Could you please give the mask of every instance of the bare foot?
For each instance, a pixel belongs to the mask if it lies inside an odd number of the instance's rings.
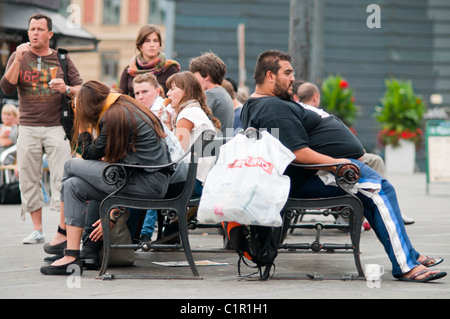
[[[74,261],[75,261],[76,258],[71,256],[65,256],[62,258],[57,260],[50,265],[55,266],[57,266],[66,265]]]
[[[58,232],[57,232],[53,238],[50,244],[52,246],[58,245],[59,244],[67,240],[67,237],[64,235]]]
[[[432,267],[436,265],[441,263],[443,260],[442,258],[438,258],[438,259],[431,257],[424,256],[420,255],[419,259],[418,257],[418,262],[419,262],[425,266],[428,267]]]

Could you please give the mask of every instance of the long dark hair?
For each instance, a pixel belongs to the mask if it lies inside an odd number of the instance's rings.
[[[103,116],[106,127],[106,134],[108,137],[105,149],[105,161],[112,163],[122,160],[127,154],[129,150],[136,152],[135,145],[137,135],[137,124],[134,114],[139,116],[143,120],[154,130],[159,139],[166,136],[162,127],[159,121],[151,111],[141,103],[126,95],[121,95],[106,111]],[[105,106],[106,100],[111,91],[106,85],[96,81],[87,81],[81,88],[76,98],[74,130],[76,133],[98,129],[98,123],[103,110]],[[75,141],[74,142],[77,148],[80,146],[76,138],[77,134],[74,134]],[[134,138],[131,142],[129,141],[130,135]],[[131,128],[129,125],[129,119],[131,122]]]

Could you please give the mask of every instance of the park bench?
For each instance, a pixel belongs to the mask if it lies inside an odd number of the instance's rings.
[[[192,255],[192,251],[189,244],[188,231],[198,227],[214,227],[221,228],[221,224],[213,225],[202,225],[194,221],[189,222],[187,218],[188,207],[198,206],[199,198],[191,198],[195,185],[198,158],[205,154],[218,157],[219,148],[226,140],[214,138],[214,132],[207,131],[197,139],[188,152],[175,162],[165,165],[152,167],[148,166],[130,165],[117,163],[108,165],[103,172],[103,179],[109,183],[120,185],[119,189],[104,199],[100,207],[100,214],[103,228],[104,252],[102,264],[99,274],[99,278],[112,279],[113,275],[106,273],[108,265],[108,256],[111,248],[117,249],[122,248],[150,250],[183,249],[194,277],[198,278],[199,274]],[[337,185],[345,191],[345,195],[329,198],[313,198],[307,199],[289,198],[282,211],[283,223],[280,233],[279,249],[296,249],[300,250],[309,249],[315,252],[322,250],[349,249],[353,250],[354,258],[359,277],[363,278],[364,274],[361,266],[359,242],[363,217],[363,208],[359,199],[345,188],[344,184],[350,185],[356,182],[355,176],[359,176],[359,170],[356,164],[348,164],[354,168],[345,171],[343,175],[335,178]],[[148,168],[161,169],[176,164],[182,159],[190,154],[190,162],[186,182],[181,193],[171,198],[155,199],[148,199],[132,198],[120,195],[120,191],[127,182],[129,174],[132,170]],[[110,211],[115,208],[120,210],[126,207],[140,209],[153,209],[158,210],[158,236],[155,242],[126,245],[110,245]],[[342,226],[319,223],[310,226],[317,230],[316,240],[311,243],[283,243],[289,229],[304,227],[295,223],[295,217],[313,210],[326,214],[331,210],[336,214],[349,218],[349,223],[348,227],[350,231],[351,244],[320,244],[320,234],[323,229],[337,228]],[[162,237],[163,213],[165,211],[178,218],[179,231],[165,238]],[[303,165],[291,163],[293,165],[305,168],[314,168],[318,169],[328,166],[338,166],[339,170],[343,164],[314,165]],[[182,244],[166,244],[167,240],[179,236]],[[246,131],[247,136],[254,134],[254,128]],[[224,247],[229,248],[226,241],[226,235],[224,235]]]
[[[364,219],[362,202],[348,189],[359,181],[360,177],[359,167],[353,163],[334,163],[317,165],[307,165],[295,163],[291,163],[290,166],[307,169],[316,169],[318,170],[331,167],[335,167],[337,172],[341,172],[341,175],[335,175],[335,182],[338,187],[343,190],[344,195],[334,197],[320,198],[297,198],[289,197],[281,212],[283,220],[283,224],[279,233],[279,249],[291,250],[310,250],[314,252],[341,250],[352,250],[359,279],[364,279],[364,274],[360,259],[360,239],[362,223]],[[284,243],[288,230],[292,231],[297,228],[312,229],[316,229],[316,236],[314,241],[310,243]],[[339,229],[348,231],[350,235],[351,244],[333,243],[321,243],[320,238],[323,229]],[[349,225],[345,225],[333,223],[319,222],[304,224],[297,224],[298,217],[302,217],[307,214],[340,216],[349,221]],[[260,137],[258,131],[249,127],[246,131],[246,136],[256,138]],[[345,279],[354,279],[349,276],[344,274]],[[342,166],[350,167],[343,171]]]
[[[344,165],[348,165],[352,168],[346,170],[341,176],[335,175],[336,185],[344,191],[344,195],[334,197],[322,198],[295,198],[289,197],[282,211],[283,223],[282,229],[280,233],[280,249],[297,250],[310,250],[317,253],[323,250],[327,251],[344,250],[352,250],[355,264],[358,273],[359,279],[364,279],[364,274],[360,259],[360,239],[362,223],[364,219],[363,212],[363,206],[360,200],[354,194],[350,192],[346,186],[350,186],[356,183],[359,179],[359,169],[357,165],[352,163],[341,164],[303,165],[292,163],[289,165],[310,169],[319,169],[329,167],[336,167],[339,172]],[[299,228],[308,229],[316,229],[316,236],[314,241],[310,243],[283,243],[288,231]],[[352,244],[332,243],[321,243],[321,235],[323,229],[335,229],[348,230]],[[348,225],[337,224],[333,222],[328,222],[298,223],[298,218],[307,214],[320,215],[333,215],[335,218],[340,216],[349,221]]]
[[[102,202],[100,206],[100,215],[103,231],[103,237],[104,253],[101,267],[99,273],[99,277],[106,279],[111,275],[106,275],[110,248],[114,248],[118,249],[123,248],[136,249],[140,248],[146,251],[154,249],[182,248],[184,252],[194,277],[200,277],[194,261],[189,243],[187,223],[187,208],[191,199],[195,186],[198,160],[205,154],[214,154],[215,147],[214,142],[215,131],[205,131],[193,144],[189,150],[180,158],[176,161],[165,165],[157,166],[130,165],[128,164],[114,163],[107,166],[103,171],[103,179],[108,183],[112,185],[119,185],[118,189],[106,197]],[[181,240],[181,245],[175,244],[169,244],[159,241],[134,245],[110,245],[110,214],[111,210],[116,209],[123,212],[124,207],[147,210],[149,209],[162,210],[169,210],[177,215],[178,219],[179,236]],[[188,167],[187,178],[182,190],[170,198],[156,199],[147,198],[149,199],[136,198],[121,195],[120,191],[126,184],[131,173],[143,169],[151,169],[158,170],[170,167],[182,161],[186,156],[190,156],[190,162]]]

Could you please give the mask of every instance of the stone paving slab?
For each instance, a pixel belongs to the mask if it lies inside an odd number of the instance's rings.
[[[260,282],[254,278],[242,279],[237,276],[237,254],[222,251],[222,238],[215,229],[206,229],[191,231],[190,238],[195,260],[208,260],[228,264],[219,266],[199,266],[201,279],[193,279],[189,267],[165,267],[157,265],[152,262],[184,261],[184,252],[136,252],[136,261],[133,267],[116,268],[112,267],[107,270],[117,276],[128,276],[134,279],[97,280],[98,271],[85,271],[81,277],[43,276],[39,271],[45,256],[41,245],[22,245],[22,239],[32,231],[31,219],[20,220],[20,205],[1,205],[0,210],[2,221],[0,225],[0,298],[5,299],[55,298],[60,299],[129,299],[140,298],[163,299],[180,299],[176,312],[189,300],[208,299],[218,300],[257,299],[287,300],[292,299],[446,299],[450,298],[450,275],[434,283],[422,284],[401,282],[392,277],[390,262],[372,230],[364,232],[361,237],[362,264],[375,263],[385,266],[385,272],[378,287],[372,287],[364,280],[340,281],[342,274],[357,274],[352,254],[343,252],[325,253],[295,253],[282,250],[276,260],[276,273],[269,282]],[[446,258],[439,270],[450,272],[450,185],[432,185],[430,195],[426,195],[424,174],[393,175],[389,178],[396,188],[400,204],[405,214],[415,219],[416,223],[407,227],[408,233],[416,249],[426,255]],[[44,207],[44,230],[47,240],[51,239],[59,221],[58,214]],[[322,242],[341,240],[349,243],[349,236],[337,230],[323,231]],[[287,240],[311,242],[315,237],[309,230],[296,230]],[[172,276],[180,279],[148,279],[156,276],[164,278]],[[248,274],[254,271],[242,266],[243,273]],[[143,274],[147,279],[136,279]]]

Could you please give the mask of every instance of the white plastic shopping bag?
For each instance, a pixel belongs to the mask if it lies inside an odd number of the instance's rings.
[[[260,134],[260,139],[252,138],[239,134],[220,148],[220,154],[216,164],[209,172],[204,185],[198,211],[198,218],[201,223],[216,223],[224,221],[234,221],[242,224],[280,227],[282,223],[280,213],[288,198],[290,187],[290,178],[282,174],[296,156],[268,132],[263,130]]]

